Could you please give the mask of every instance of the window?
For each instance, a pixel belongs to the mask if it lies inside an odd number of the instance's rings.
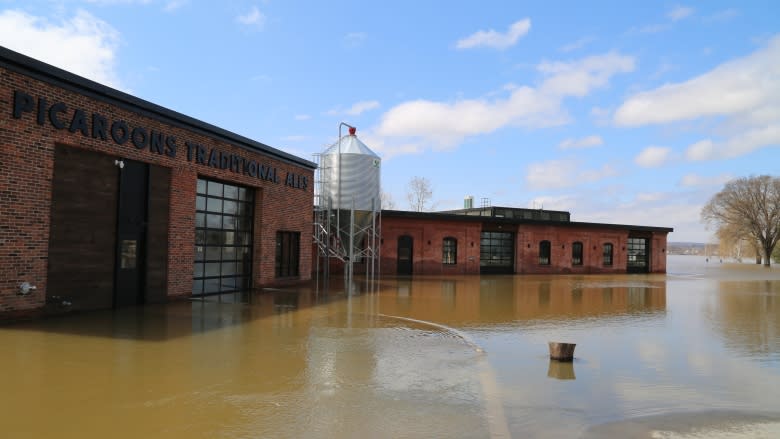
[[[550,265],[551,261],[551,245],[550,241],[541,241],[539,245],[539,265]]]
[[[276,277],[290,277],[299,275],[299,260],[300,232],[277,231],[276,236],[276,250],[275,271]]]
[[[603,244],[603,265],[606,266],[611,266],[613,263],[613,245],[610,243],[607,243]]]
[[[455,265],[457,262],[457,239],[450,237],[448,237],[443,239],[442,254],[442,263],[446,265]]]
[[[645,271],[648,266],[648,240],[645,238],[633,238],[629,237],[627,244],[627,249],[628,267],[631,268],[639,269],[639,271]]]
[[[580,242],[574,242],[572,245],[572,265],[575,266],[583,265],[583,244]]]
[[[234,185],[203,179],[197,180],[194,277],[192,294],[198,295],[240,291],[246,290],[250,287],[251,273],[253,208],[254,194],[252,190]]]

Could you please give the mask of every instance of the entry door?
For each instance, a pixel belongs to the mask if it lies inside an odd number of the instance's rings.
[[[411,275],[413,270],[413,237],[405,235],[398,238],[397,274],[402,275]]]
[[[120,168],[118,209],[117,218],[116,266],[114,307],[130,306],[142,303],[144,295],[144,273],[146,272],[145,243],[147,220],[148,190],[148,165],[143,163],[124,160],[124,166]]]

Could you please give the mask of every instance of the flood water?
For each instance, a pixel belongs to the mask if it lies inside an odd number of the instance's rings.
[[[267,290],[250,298],[233,296],[116,311],[85,313],[0,327],[0,436],[12,438],[74,437],[149,438],[497,438],[598,437],[699,438],[780,437],[780,269],[715,262],[688,256],[669,256],[667,275],[499,276],[384,278],[373,287],[357,281],[350,294],[334,280],[326,292],[312,286],[287,290]],[[548,359],[548,341],[576,342],[574,363],[558,363]]]

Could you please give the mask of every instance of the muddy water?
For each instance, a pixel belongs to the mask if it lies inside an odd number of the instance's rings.
[[[543,437],[778,437],[780,433],[780,269],[715,263],[692,257],[669,257],[668,275],[574,276],[532,276],[384,278],[375,287],[357,282],[350,295],[334,281],[328,291],[306,288],[270,291],[251,297],[226,296],[209,300],[77,315],[0,327],[0,427],[3,437],[221,438],[290,437],[318,438]],[[548,361],[547,341],[577,342],[573,364]]]

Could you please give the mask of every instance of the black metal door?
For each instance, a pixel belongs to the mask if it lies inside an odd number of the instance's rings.
[[[146,271],[145,242],[147,219],[148,189],[148,165],[143,163],[124,160],[120,166],[118,210],[117,215],[116,269],[115,282],[114,307],[130,306],[142,303],[144,295],[144,277]]]
[[[413,237],[405,235],[398,238],[397,274],[402,275],[411,275],[413,271]]]

